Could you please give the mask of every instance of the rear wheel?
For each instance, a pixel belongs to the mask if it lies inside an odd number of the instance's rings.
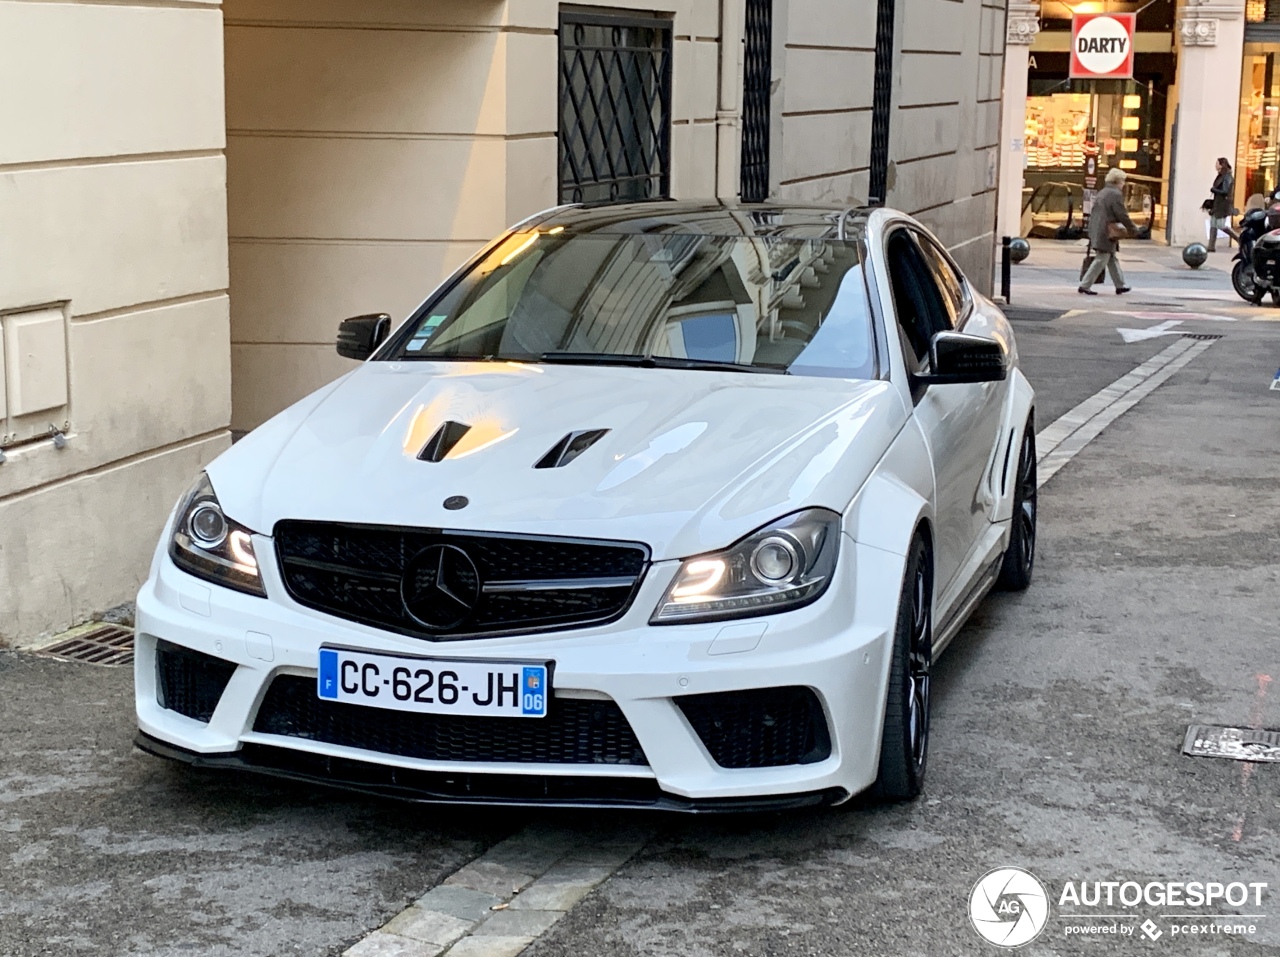
[[[1255,281],[1253,265],[1238,259],[1233,267],[1231,276],[1234,289],[1241,298],[1254,304],[1260,303],[1263,297],[1264,291]]]
[[[1038,511],[1037,506],[1037,472],[1034,417],[1029,415],[1024,431],[1017,467],[1010,537],[996,585],[1005,590],[1024,590],[1029,586],[1034,568]]]
[[[880,753],[879,773],[871,793],[880,799],[896,801],[913,799],[922,792],[927,762],[930,715],[930,676],[932,665],[932,600],[933,570],[928,545],[918,534],[912,544],[905,571],[897,618]]]

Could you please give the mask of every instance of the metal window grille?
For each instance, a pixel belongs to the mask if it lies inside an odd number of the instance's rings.
[[[672,38],[670,21],[624,14],[561,11],[559,23],[560,53],[559,98],[559,194],[561,202],[590,203],[620,202],[669,197],[670,185],[670,147]]]
[[[772,38],[773,0],[746,0],[745,16],[744,85],[740,198],[745,202],[763,202],[768,195],[770,172],[770,98],[772,79]]]
[[[869,203],[879,205],[886,201],[892,88],[895,0],[877,0],[877,11],[870,163]]]

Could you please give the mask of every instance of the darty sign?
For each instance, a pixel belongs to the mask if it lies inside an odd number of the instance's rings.
[[[1132,79],[1134,70],[1133,42],[1136,26],[1136,13],[1117,13],[1074,14],[1072,20],[1072,40],[1069,79]]]

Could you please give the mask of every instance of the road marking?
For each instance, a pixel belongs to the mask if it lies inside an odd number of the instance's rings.
[[[1212,314],[1175,312],[1126,311],[1120,309],[1119,314],[1125,315],[1144,320],[1167,320],[1172,319],[1182,321],[1220,321],[1233,322],[1237,321],[1237,317]]]
[[[1147,361],[1079,404],[1037,434],[1038,487],[1042,486],[1112,422],[1139,402],[1180,369],[1213,345],[1215,340],[1180,339]]]
[[[1177,335],[1181,333],[1175,331],[1175,327],[1181,324],[1181,320],[1169,320],[1145,329],[1137,329],[1117,327],[1117,331],[1126,344],[1142,341],[1167,335]]]
[[[645,845],[652,835],[652,828],[625,824],[610,828],[559,828],[531,825],[498,844],[445,879],[409,907],[344,951],[345,957],[515,957],[548,930],[576,904],[609,877]]]

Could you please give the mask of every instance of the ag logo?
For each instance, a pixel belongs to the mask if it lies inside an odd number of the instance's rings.
[[[989,942],[1007,948],[1015,948],[1031,942],[1042,932],[1047,923],[1049,911],[1048,894],[1041,882],[1027,871],[1013,866],[991,870],[974,885],[969,898],[969,912],[972,925],[979,935]]]
[[[1135,14],[1077,14],[1072,17],[1072,42],[1069,75],[1071,79],[1133,78],[1133,41],[1136,24]]]

